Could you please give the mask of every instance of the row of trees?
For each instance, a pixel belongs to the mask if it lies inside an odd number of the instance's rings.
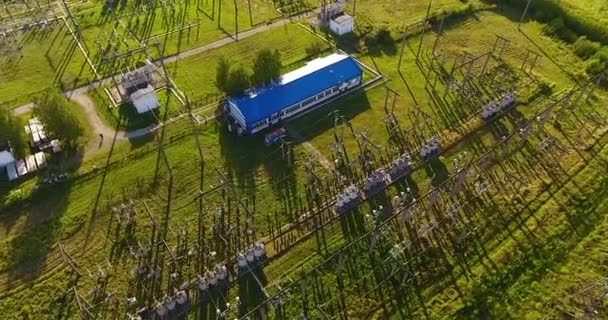
[[[251,74],[241,65],[233,68],[229,60],[225,57],[221,57],[216,68],[216,86],[228,96],[241,94],[246,90],[252,87],[271,84],[280,78],[282,65],[280,53],[276,50],[265,49],[258,52],[254,61]]]

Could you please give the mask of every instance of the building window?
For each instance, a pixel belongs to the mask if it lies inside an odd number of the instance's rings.
[[[302,101],[302,106],[307,106],[314,102],[316,99],[316,97],[312,97],[314,98],[310,98],[306,100],[303,103]]]
[[[252,125],[252,130],[253,130],[264,127],[267,123],[267,119],[263,119],[265,120],[262,120]]]

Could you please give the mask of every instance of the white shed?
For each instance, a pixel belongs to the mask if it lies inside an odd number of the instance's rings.
[[[159,104],[154,88],[150,86],[146,87],[148,88],[138,90],[134,92],[134,93],[130,95],[130,99],[139,114],[142,114],[153,110],[158,108]]]
[[[39,152],[34,155],[35,156],[35,160],[38,168],[42,168],[46,167],[47,163],[45,155],[43,152]]]
[[[12,153],[8,151],[0,151],[0,168],[2,168],[6,167],[10,164],[16,161]]]
[[[6,170],[8,175],[8,180],[11,181],[15,180],[18,176],[17,171],[15,167],[15,159],[13,155],[10,151],[0,151],[0,172]]]
[[[342,35],[353,32],[354,28],[354,17],[344,13],[331,18],[329,27],[331,31],[337,35]]]
[[[12,181],[18,178],[18,175],[17,170],[13,161],[6,166],[8,178],[9,181]]]
[[[27,169],[25,160],[21,159],[20,159],[15,162],[15,166],[19,175],[19,176],[23,176],[27,174],[28,173],[28,169]]]

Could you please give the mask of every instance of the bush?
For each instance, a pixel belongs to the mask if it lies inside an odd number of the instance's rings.
[[[241,66],[240,66],[230,72],[227,79],[226,92],[227,95],[237,95],[241,94],[250,87],[251,83],[250,82],[250,77],[246,70]]]
[[[0,145],[3,145],[8,142],[16,155],[19,156],[24,156],[27,149],[27,140],[24,133],[23,125],[19,119],[15,117],[13,113],[6,109],[0,106]]]
[[[608,63],[608,47],[603,47],[605,48],[602,48],[595,53],[592,58],[596,59],[603,63]]]
[[[598,75],[605,71],[606,69],[606,63],[596,58],[592,58],[594,59],[589,60],[588,65],[587,63],[586,71],[589,75],[594,76]]]
[[[0,206],[0,207],[4,207],[6,208],[15,206],[23,202],[29,198],[31,194],[31,190],[30,192],[25,191],[21,189],[14,189],[9,192],[5,199],[3,206]]]
[[[575,41],[576,35],[566,26],[562,17],[556,17],[547,25],[543,28],[543,32],[548,35],[557,37],[567,42],[571,42]]]
[[[216,69],[216,79],[215,83],[217,88],[221,90],[222,92],[226,92],[227,91],[227,87],[228,79],[230,71],[230,64],[227,59],[223,56],[219,59]]]
[[[588,40],[586,36],[581,36],[574,42],[573,47],[574,53],[578,56],[586,60],[598,52],[601,47],[599,43]]]
[[[381,26],[376,32],[376,42],[381,45],[390,45],[394,44],[395,41],[390,31],[387,26]]]
[[[320,55],[323,51],[323,45],[321,42],[317,41],[316,41],[312,43],[305,49],[307,56],[312,57],[316,57]]]
[[[386,25],[382,25],[382,26],[374,28],[372,31],[367,33],[364,38],[364,42],[367,47],[371,47],[380,45],[381,46],[393,45],[395,41],[390,31]]]

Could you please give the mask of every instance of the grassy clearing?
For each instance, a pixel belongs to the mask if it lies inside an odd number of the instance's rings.
[[[330,47],[320,39],[295,24],[288,24],[283,27],[270,30],[231,44],[167,65],[168,71],[177,84],[193,101],[205,104],[215,101],[221,93],[215,85],[215,69],[220,57],[227,57],[231,63],[239,63],[248,68],[252,66],[255,55],[258,51],[267,48],[279,50],[285,71],[299,67],[310,58],[305,50],[315,43],[322,43],[322,50],[327,51]]]
[[[561,2],[561,5],[571,10],[580,16],[593,17],[601,21],[608,21],[608,3],[602,0],[588,0],[584,1],[576,0],[566,0]]]
[[[366,25],[386,25],[393,29],[399,29],[412,22],[422,20],[425,18],[428,6],[428,1],[408,1],[400,3],[394,0],[360,0],[356,2],[356,9],[357,23],[359,28]],[[441,0],[432,2],[431,16],[463,7],[465,5],[462,1],[456,0]],[[354,8],[354,2],[348,2],[346,9],[348,12],[352,12]],[[471,4],[480,4],[478,0],[466,1]]]
[[[75,46],[75,42],[62,21],[52,23],[48,30],[36,28],[21,33],[17,38],[17,45],[23,45],[22,51],[3,55],[0,59],[0,104],[5,104],[11,107],[17,107],[29,101],[31,95],[45,90],[51,87],[70,86],[79,76],[80,70],[84,63],[84,57],[79,49]]]
[[[608,23],[608,2],[601,0],[587,0],[583,1],[579,0],[565,0],[559,2],[559,5],[569,14],[573,15],[574,17],[581,18],[585,19],[594,23],[605,31]]]

